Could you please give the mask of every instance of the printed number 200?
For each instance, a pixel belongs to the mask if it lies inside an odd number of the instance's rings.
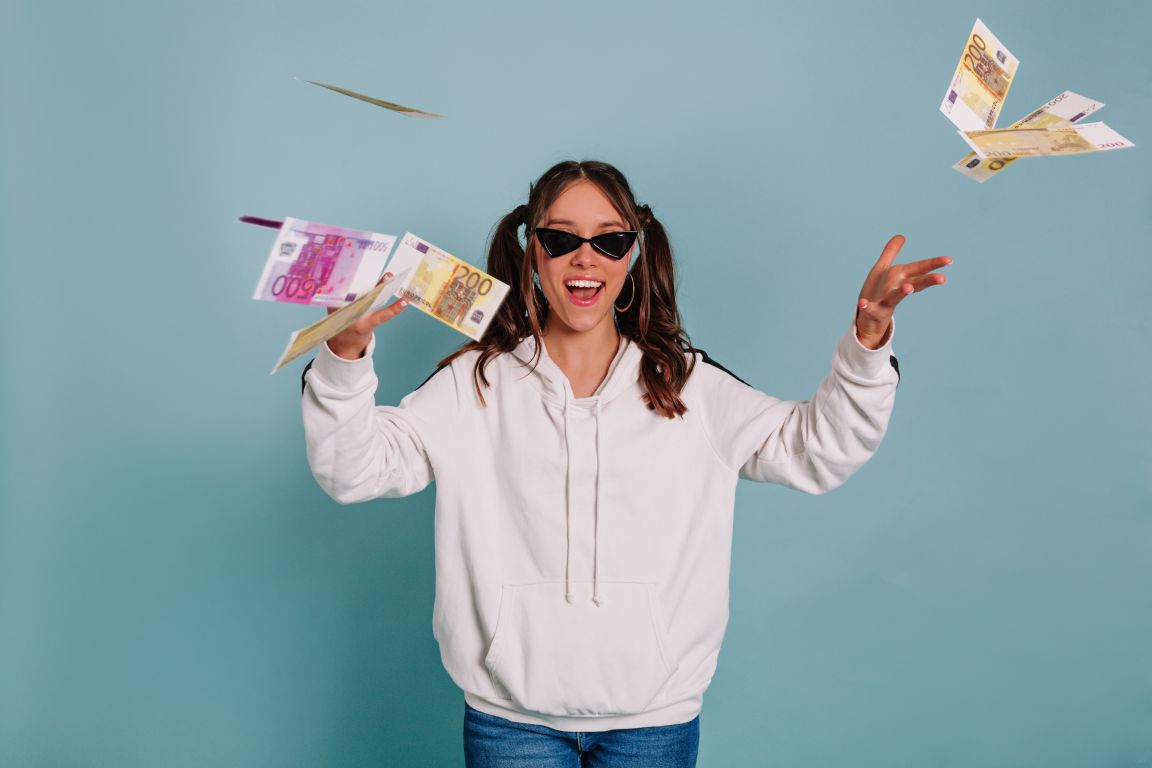
[[[453,272],[452,281],[460,281],[467,289],[474,290],[480,295],[486,295],[490,292],[492,285],[492,279],[487,277],[481,277],[480,273],[472,270],[466,266],[457,264]]]

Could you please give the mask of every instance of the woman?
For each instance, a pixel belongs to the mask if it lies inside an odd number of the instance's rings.
[[[726,624],[734,495],[738,477],[775,482],[815,494],[837,487],[872,455],[886,431],[898,378],[890,346],[893,308],[910,293],[943,283],[947,256],[894,266],[903,238],[893,237],[868,275],[858,302],[855,323],[836,346],[832,370],[809,402],[781,401],[756,391],[690,347],[676,308],[672,255],[663,228],[647,206],[639,206],[620,171],[602,162],[564,162],[547,171],[531,189],[528,201],[500,221],[490,248],[487,270],[512,288],[483,340],[464,346],[397,407],[374,406],[373,329],[403,311],[404,301],[371,315],[329,342],[305,374],[304,416],[310,465],[323,488],[340,502],[409,495],[436,481],[436,596],[433,626],[447,671],[466,695],[465,752],[468,766],[694,766],[702,696],[714,672]]]

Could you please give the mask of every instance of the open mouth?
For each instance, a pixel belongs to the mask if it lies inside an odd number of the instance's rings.
[[[594,301],[603,288],[604,283],[596,280],[586,279],[573,279],[565,281],[565,285],[570,296],[579,303],[589,303]]]

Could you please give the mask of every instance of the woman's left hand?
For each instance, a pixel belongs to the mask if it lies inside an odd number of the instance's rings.
[[[935,271],[950,264],[953,260],[947,255],[904,264],[892,264],[905,242],[903,235],[896,235],[889,241],[865,280],[857,305],[856,320],[857,337],[862,344],[871,349],[878,349],[886,340],[896,306],[909,295],[946,282],[946,276]]]

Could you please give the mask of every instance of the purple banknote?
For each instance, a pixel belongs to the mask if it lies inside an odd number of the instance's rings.
[[[396,236],[331,226],[289,217],[284,220],[252,298],[259,300],[338,307],[345,306],[373,288],[381,274],[396,240]]]

